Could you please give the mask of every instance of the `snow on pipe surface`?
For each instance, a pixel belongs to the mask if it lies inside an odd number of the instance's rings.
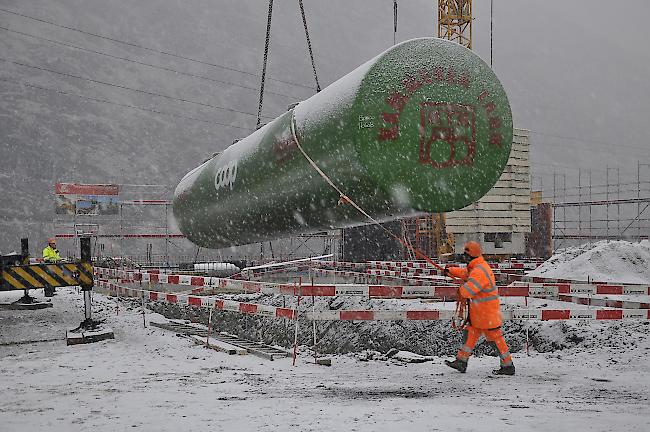
[[[362,224],[369,222],[341,197],[309,163],[298,148],[298,144],[335,185],[377,221],[386,221],[424,212],[444,212],[462,208],[481,198],[498,180],[508,160],[512,139],[512,117],[507,96],[495,74],[475,53],[453,42],[434,38],[419,38],[400,43],[380,54],[247,137],[237,142],[188,173],[176,187],[173,202],[174,215],[183,234],[198,246],[218,248],[278,238],[285,236]]]

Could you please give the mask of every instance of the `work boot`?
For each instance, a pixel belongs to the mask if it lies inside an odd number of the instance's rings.
[[[457,359],[453,360],[454,361],[445,360],[445,364],[450,367],[457,370],[462,373],[465,373],[467,368],[467,363],[468,362]]]
[[[502,366],[498,369],[491,371],[495,375],[511,375],[509,376],[515,375],[515,369],[514,365],[510,364],[512,365]]]

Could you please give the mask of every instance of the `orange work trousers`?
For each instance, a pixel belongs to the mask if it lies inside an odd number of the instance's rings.
[[[484,335],[487,341],[492,342],[496,345],[499,353],[501,366],[505,366],[512,365],[512,358],[507,345],[505,341],[500,327],[495,329],[479,329],[469,325],[465,330],[465,336],[463,345],[459,350],[457,354],[457,359],[463,361],[467,362],[480,336]]]

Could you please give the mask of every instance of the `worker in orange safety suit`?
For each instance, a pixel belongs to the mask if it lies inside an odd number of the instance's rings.
[[[501,330],[502,320],[498,290],[496,286],[494,274],[482,255],[480,244],[474,241],[470,241],[465,244],[463,257],[463,261],[467,263],[467,268],[455,267],[445,268],[445,274],[460,279],[462,283],[458,290],[459,300],[467,299],[469,307],[469,316],[468,325],[464,331],[464,338],[463,345],[459,350],[454,361],[445,360],[446,365],[465,374],[468,360],[480,336],[484,335],[487,341],[492,342],[496,347],[500,356],[500,368],[493,371],[494,375],[515,375],[515,369],[509,349],[505,341]]]

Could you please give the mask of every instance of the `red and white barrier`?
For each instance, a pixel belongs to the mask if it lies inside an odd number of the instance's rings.
[[[379,269],[388,269],[392,270],[397,269],[435,269],[425,261],[369,261],[369,267]],[[536,269],[543,262],[537,261],[507,261],[503,262],[497,262],[489,263],[490,267],[494,269],[506,269],[529,270]],[[454,265],[458,263],[442,262],[438,263],[442,265],[450,264]]]
[[[315,267],[330,267],[336,269],[349,269],[365,271],[368,267],[368,263],[345,262],[329,261],[319,260],[309,261],[309,264]]]
[[[562,282],[528,283],[522,282],[515,282],[510,287],[527,287],[533,289],[538,289],[550,287],[558,287],[558,294],[580,294],[603,295],[650,295],[650,286],[646,285],[618,284],[592,283],[594,284],[580,283]]]
[[[293,309],[200,296],[166,293],[126,287],[106,281],[96,281],[97,286],[107,290],[112,294],[139,298],[143,296],[149,300],[184,306],[211,308],[245,314],[251,314],[269,317],[295,319],[298,312]],[[610,320],[650,320],[650,310],[633,309],[530,309],[519,308],[502,311],[504,320]],[[455,310],[431,310],[328,310],[308,312],[304,314],[307,319],[322,321],[405,321],[409,320],[422,321],[451,320],[455,314]]]
[[[624,309],[650,309],[650,303],[630,300],[619,300],[604,298],[590,297],[586,297],[579,295],[572,295],[560,294],[556,300],[566,302],[589,306],[593,306],[613,308]]]
[[[523,309],[503,310],[503,319],[508,321],[537,320],[545,321],[556,320],[650,320],[650,310],[603,309],[599,310],[581,309]],[[455,310],[393,310],[387,311],[365,310],[329,311],[306,312],[306,318],[318,321],[412,321],[451,320],[455,315]]]
[[[396,298],[408,299],[421,298],[456,299],[456,285],[417,285],[345,284],[323,284],[313,285],[283,284],[186,275],[161,274],[97,268],[96,273],[103,276],[119,277],[122,283],[132,283],[145,282],[193,286],[192,295],[207,290],[233,290],[248,293],[256,293],[313,296],[336,296],[343,295],[373,298]],[[624,300],[592,299],[591,303],[569,295],[650,295],[650,287],[641,285],[600,285],[557,283],[517,283],[507,287],[499,287],[499,294],[504,297],[540,297],[588,305],[627,308],[647,308],[646,303]]]
[[[396,284],[407,285],[424,285],[429,284],[431,280],[420,278],[413,278],[396,276],[388,274],[374,274],[346,271],[327,269],[322,269],[317,268],[313,269],[314,274],[333,276],[348,277],[352,277],[356,280],[366,280],[369,278],[378,282],[383,281],[389,281]]]
[[[153,301],[159,301],[184,306],[203,307],[248,314],[260,315],[270,317],[295,319],[296,315],[296,311],[292,309],[259,304],[240,302],[229,300],[217,299],[205,296],[196,296],[152,291],[126,287],[106,281],[98,280],[96,285],[114,295],[129,297],[136,297],[140,298],[144,295],[145,299]]]

